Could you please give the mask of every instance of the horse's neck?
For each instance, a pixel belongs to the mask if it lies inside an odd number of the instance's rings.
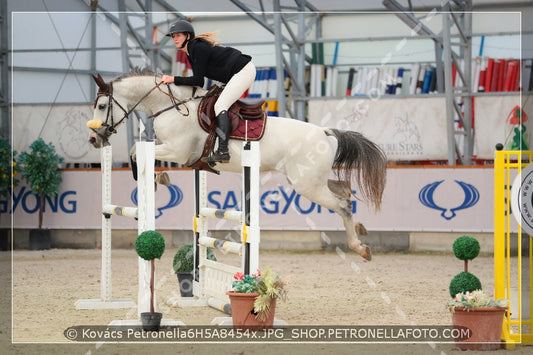
[[[171,94],[166,85],[162,84],[157,88],[154,87],[160,82],[160,78],[148,77],[139,76],[141,77],[132,77],[123,79],[114,83],[113,89],[116,96],[119,96],[127,101],[129,106],[139,104],[139,109],[145,108],[146,109],[152,111],[157,107],[163,105],[168,105],[171,99],[171,95],[178,100],[184,100],[190,98],[192,95],[192,88],[187,86],[179,86],[171,85]]]

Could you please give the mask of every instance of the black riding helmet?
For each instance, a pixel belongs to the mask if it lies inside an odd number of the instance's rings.
[[[189,38],[185,41],[182,47],[191,39],[195,37],[195,34],[193,26],[187,21],[185,20],[178,20],[178,21],[171,25],[169,31],[166,35],[167,36],[171,37],[175,33],[186,33],[190,34]]]
[[[185,20],[179,20],[170,26],[169,33],[165,35],[168,36],[172,37],[172,34],[177,33],[190,33],[193,38],[195,34],[193,26],[187,21]]]

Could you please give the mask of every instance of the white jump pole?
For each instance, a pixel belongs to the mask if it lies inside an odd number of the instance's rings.
[[[147,230],[155,230],[155,184],[154,177],[155,171],[154,167],[155,155],[155,144],[152,142],[136,142],[136,152],[138,175],[138,211],[137,215],[138,221],[138,235]],[[151,267],[151,262],[138,257],[138,276],[139,280],[138,291],[138,317],[143,312],[150,312],[150,289]],[[154,302],[154,309],[156,312],[156,305]],[[154,289],[154,300],[156,298]]]

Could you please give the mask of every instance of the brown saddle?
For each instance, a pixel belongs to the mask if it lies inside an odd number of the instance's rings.
[[[260,140],[263,136],[266,123],[267,113],[262,109],[265,99],[240,99],[232,105],[228,111],[231,124],[231,129],[230,138],[241,140]],[[214,105],[223,89],[215,84],[208,92],[200,102],[198,110],[198,118],[200,126],[208,133],[201,158],[190,166],[201,170],[206,170],[217,173],[208,163],[200,161],[201,159],[208,156],[213,149],[214,142],[216,137],[216,119],[214,111]]]

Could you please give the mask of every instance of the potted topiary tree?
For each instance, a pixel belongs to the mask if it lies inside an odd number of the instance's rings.
[[[181,247],[176,253],[173,260],[173,269],[177,276],[179,283],[181,297],[193,297],[193,287],[194,251],[193,244],[189,243]],[[214,261],[217,260],[213,249],[208,247],[207,250],[207,259]]]
[[[468,271],[468,261],[472,260],[478,256],[480,251],[480,244],[476,239],[470,236],[462,236],[455,240],[452,247],[454,254],[457,258],[464,261],[464,271],[455,276],[450,283],[449,288],[450,294],[453,298],[457,293],[466,292],[471,292],[477,290],[481,290],[482,288],[480,280],[473,274]]]
[[[61,173],[58,166],[64,159],[60,156],[56,154],[55,148],[52,143],[45,143],[43,139],[39,138],[30,145],[30,152],[22,152],[19,158],[19,162],[22,169],[22,175],[30,185],[33,193],[38,196],[39,206],[38,230],[30,230],[29,249],[34,250],[45,249],[49,249],[51,245],[50,229],[42,229],[45,196],[52,197],[56,196],[59,192],[59,187],[62,180]]]
[[[11,147],[8,141],[1,139],[0,142],[0,197],[6,198],[5,213],[9,213],[9,201],[11,201],[11,192],[18,184],[18,174],[19,168],[16,161],[17,152],[11,150]],[[2,225],[0,228],[0,250],[8,250],[8,241],[9,229],[8,225]],[[0,205],[0,214],[4,208]]]
[[[456,239],[453,245],[453,249],[455,256],[459,259],[464,261],[464,271],[456,275],[452,280],[449,287],[449,291],[452,298],[447,304],[452,314],[452,322],[455,327],[463,327],[469,329],[470,333],[470,337],[466,338],[456,339],[456,346],[462,350],[495,350],[500,347],[503,319],[504,314],[507,309],[507,300],[493,300],[483,292],[480,280],[474,275],[468,271],[468,261],[472,260],[478,256],[480,251],[480,246],[478,241],[474,238],[470,236],[463,236]]]
[[[154,294],[155,258],[160,259],[164,252],[165,248],[165,243],[164,239],[160,233],[152,230],[148,230],[141,233],[136,240],[135,245],[135,249],[138,255],[143,259],[151,262],[150,293],[150,312],[141,312],[141,318],[143,330],[148,331],[159,331],[161,321],[162,317],[162,313],[154,311]]]

